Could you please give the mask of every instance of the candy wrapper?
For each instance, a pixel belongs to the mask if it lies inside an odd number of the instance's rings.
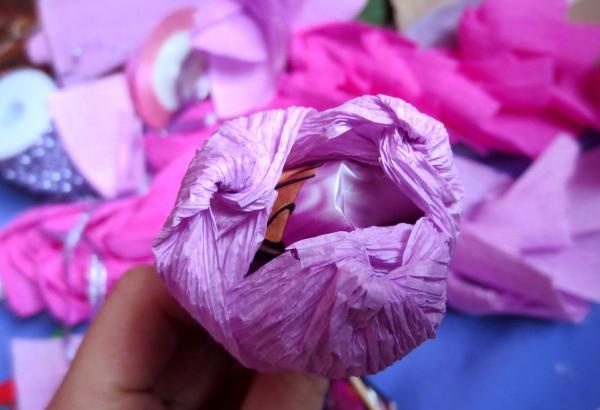
[[[307,107],[268,111],[225,123],[197,154],[185,175],[176,205],[154,245],[158,270],[175,297],[228,351],[246,366],[267,371],[295,370],[333,378],[374,373],[396,361],[434,334],[445,312],[445,282],[452,246],[457,235],[462,189],[454,168],[446,131],[442,125],[403,101],[384,96],[365,96],[321,113]],[[323,174],[335,173],[348,164],[358,167],[352,172],[365,178],[353,185],[360,196],[382,210],[393,202],[405,204],[389,220],[349,218],[345,227],[321,224],[318,220],[319,200],[327,197],[312,196],[314,212],[294,215],[293,207],[283,207],[291,224],[296,217],[310,230],[298,231],[278,256],[261,266],[250,267],[260,247],[274,243],[266,226],[278,219],[283,199],[286,178],[321,188],[319,168],[333,167]],[[366,206],[346,195],[340,215]],[[302,200],[302,186],[297,189],[298,209],[311,207]]]

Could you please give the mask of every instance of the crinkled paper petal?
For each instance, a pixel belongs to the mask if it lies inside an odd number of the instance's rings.
[[[246,366],[269,371],[286,370],[301,371],[328,377],[340,377],[376,372],[398,360],[426,339],[433,337],[445,310],[445,280],[451,247],[457,234],[462,188],[456,174],[446,132],[440,123],[422,114],[405,102],[385,96],[367,96],[355,99],[337,108],[320,112],[304,108],[268,111],[225,123],[197,154],[185,176],[176,206],[155,243],[154,251],[159,272],[176,298],[209,332]],[[387,177],[422,210],[423,216],[415,223],[332,233],[302,240],[290,245],[284,253],[246,277],[248,268],[264,238],[268,218],[277,194],[274,188],[284,168],[308,162],[347,159],[381,167]]]

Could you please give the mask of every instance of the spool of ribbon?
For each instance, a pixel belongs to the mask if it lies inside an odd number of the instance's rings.
[[[94,192],[72,163],[55,131],[47,102],[49,96],[58,89],[51,78],[41,71],[28,68],[12,70],[0,78],[0,177],[12,183],[35,193],[63,199],[71,199],[92,196]]]
[[[148,38],[141,50],[128,67],[128,79],[130,90],[137,112],[146,123],[155,128],[165,128],[172,116],[184,103],[196,99],[203,99],[208,96],[209,90],[207,78],[203,75],[205,71],[205,61],[201,53],[193,50],[191,42],[190,31],[194,24],[195,8],[183,8],[169,15],[159,24]]]

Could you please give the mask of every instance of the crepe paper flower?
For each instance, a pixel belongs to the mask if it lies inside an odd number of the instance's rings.
[[[456,176],[446,132],[442,125],[402,101],[385,96],[363,96],[334,109],[320,112],[307,108],[268,111],[224,123],[194,158],[183,181],[177,202],[154,246],[158,270],[174,296],[210,334],[246,366],[262,370],[293,370],[334,378],[377,372],[399,359],[428,338],[433,337],[445,310],[445,280],[452,244],[457,233],[462,188]],[[342,159],[350,160],[379,169],[393,186],[386,197],[404,196],[423,212],[416,222],[367,227],[321,234],[288,244],[284,252],[249,275],[249,267],[264,240],[268,221],[278,195],[275,188],[284,169]]]
[[[448,284],[449,305],[462,311],[479,314],[507,313],[578,322],[584,318],[589,309],[589,302],[600,302],[600,252],[600,218],[595,210],[600,206],[600,148],[580,155],[574,140],[563,137],[556,140],[523,175],[513,182],[510,178],[485,166],[461,159],[457,163],[467,191],[465,214],[461,227],[461,235],[454,252]]]
[[[240,115],[265,106],[276,94],[278,77],[285,68],[288,44],[294,31],[299,29],[329,21],[340,21],[353,19],[365,5],[366,0],[352,0],[343,2],[308,0],[211,0],[198,7],[195,25],[192,35],[192,46],[203,54],[206,60],[211,96],[218,116],[224,118]]]
[[[526,0],[522,1],[487,0],[480,7],[466,11],[460,25],[458,49],[423,49],[387,30],[354,23],[333,24],[312,29],[295,36],[290,47],[290,68],[280,86],[280,96],[294,100],[300,98],[310,99],[318,108],[327,108],[358,95],[382,93],[405,99],[421,110],[444,122],[453,136],[481,151],[496,150],[536,157],[561,133],[576,134],[585,127],[600,129],[600,112],[597,98],[590,91],[600,70],[595,63],[600,56],[600,27],[579,25],[565,22],[563,1]]]

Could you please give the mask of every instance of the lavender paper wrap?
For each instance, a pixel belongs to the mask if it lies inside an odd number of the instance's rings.
[[[446,131],[442,125],[401,100],[381,95],[360,97],[339,107],[321,112],[306,108],[267,111],[225,123],[197,154],[184,177],[177,202],[153,248],[159,272],[174,296],[209,332],[246,366],[265,371],[293,370],[333,378],[377,372],[399,359],[426,339],[433,337],[445,310],[445,284],[451,248],[457,233],[462,189],[455,170]],[[307,163],[342,159],[352,160],[381,169],[403,195],[409,198],[424,214],[416,223],[335,232],[299,241],[288,246],[286,251],[247,277],[248,268],[264,238],[268,219],[277,194],[274,189],[283,169]]]

